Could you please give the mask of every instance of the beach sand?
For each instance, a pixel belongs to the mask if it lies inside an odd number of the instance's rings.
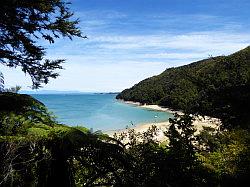
[[[162,142],[168,139],[166,137],[164,134],[170,125],[168,120],[164,122],[150,123],[138,124],[137,126],[129,128],[130,129],[134,129],[138,134],[138,132],[142,133],[146,131],[151,127],[154,125],[155,126],[159,129],[159,130],[155,139],[161,142]],[[195,134],[197,134],[202,131],[204,127],[209,127],[213,128],[218,129],[221,123],[219,119],[206,116],[202,117],[203,116],[197,116],[199,117],[195,117],[195,119],[193,123],[194,127],[196,130]],[[175,111],[171,110],[168,108],[164,108],[160,106],[156,105],[141,105],[140,103],[126,102],[125,103],[152,110],[163,111],[171,113],[176,113],[180,115],[184,114],[183,113],[179,111]],[[113,137],[114,133],[119,134],[128,132],[128,129],[120,129],[122,130],[110,131],[104,132],[107,134],[112,137]]]
[[[144,104],[144,105],[138,102],[125,101],[121,100],[120,101],[127,104],[136,106],[147,109],[151,110],[160,111],[171,113],[176,113],[180,115],[183,115],[184,113],[180,111],[176,111],[169,108],[164,107],[157,105],[150,105]]]

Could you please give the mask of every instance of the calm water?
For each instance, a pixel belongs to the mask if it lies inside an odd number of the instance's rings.
[[[117,101],[114,94],[51,94],[47,95],[43,94],[44,95],[32,95],[36,98],[45,104],[48,108],[51,111],[58,117],[57,120],[62,123],[73,126],[79,125],[80,126],[84,126],[89,128],[93,128],[93,130],[111,130],[122,129],[128,126],[132,126],[131,124],[137,125],[142,123],[151,122],[160,122],[166,120],[173,115],[165,112],[161,112],[144,109]]]

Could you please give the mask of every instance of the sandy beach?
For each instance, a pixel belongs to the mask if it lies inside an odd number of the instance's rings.
[[[160,111],[171,113],[176,113],[182,115],[183,113],[183,112],[170,109],[170,108],[163,107],[158,105],[150,105],[144,104],[144,105],[138,102],[127,101],[119,100],[122,102],[127,104],[136,106],[147,109],[151,110]]]
[[[142,133],[146,131],[151,127],[154,125],[159,129],[158,134],[157,132],[157,137],[155,137],[156,140],[161,141],[161,142],[166,140],[167,139],[164,133],[168,128],[170,124],[169,125],[169,121],[164,121],[166,122],[158,122],[150,123],[138,124],[138,125],[134,127],[130,127],[129,129],[134,129],[138,134],[138,132]],[[217,129],[220,125],[221,124],[220,120],[216,118],[212,118],[207,116],[203,117],[201,116],[197,116],[199,117],[195,117],[195,119],[193,123],[194,127],[196,130],[195,134],[197,134],[202,131],[204,127],[211,127]],[[160,106],[156,105],[141,105],[140,103],[128,102],[126,101],[125,103],[152,110],[162,111],[172,113],[177,113],[180,115],[184,114],[183,113],[179,111],[175,111],[168,108],[164,108]],[[122,129],[120,130],[104,132],[110,136],[113,136],[115,132],[118,135],[125,132],[128,132],[128,129]]]

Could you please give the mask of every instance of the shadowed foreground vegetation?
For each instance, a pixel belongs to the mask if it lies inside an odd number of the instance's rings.
[[[157,134],[157,127],[150,128],[147,132],[140,134],[131,130],[127,133],[112,138],[100,133],[92,133],[84,127],[70,127],[57,123],[54,118],[47,110],[44,105],[30,96],[3,92],[0,96],[0,150],[1,157],[0,166],[0,186],[219,186],[242,186],[249,181],[250,152],[249,146],[250,136],[247,130],[238,129],[218,131],[207,127],[200,135],[194,136],[193,118],[189,115],[180,116],[176,115],[174,119],[170,119],[171,126],[165,134],[169,139],[168,143],[155,141],[153,137]],[[130,141],[121,141],[127,137]]]
[[[52,186],[166,186],[170,187],[189,186],[244,186],[250,183],[250,158],[249,109],[250,47],[229,56],[212,58],[177,68],[171,68],[159,75],[145,80],[131,88],[122,92],[116,98],[151,104],[156,104],[182,110],[188,114],[170,119],[170,127],[165,133],[169,142],[156,142],[153,137],[157,134],[157,127],[153,127],[144,133],[138,134],[131,130],[126,134],[119,135],[112,138],[99,132],[93,133],[83,127],[71,127],[58,123],[53,115],[46,108],[43,104],[30,96],[6,92],[0,94],[0,186],[8,187],[35,186],[43,187]],[[0,63],[13,68],[20,67],[22,71],[31,77],[33,88],[38,88],[47,83],[50,79],[59,76],[57,70],[62,69],[63,59],[50,60],[46,58],[46,49],[38,44],[45,42],[54,43],[56,39],[62,37],[71,38],[75,36],[84,38],[78,28],[79,19],[74,19],[69,7],[69,3],[63,0],[0,0],[0,19]],[[195,129],[192,124],[193,118],[190,114],[210,115],[221,119],[223,123],[222,129],[218,130],[207,128],[198,135],[194,136]],[[2,92],[4,85],[3,75],[1,76],[0,86]]]

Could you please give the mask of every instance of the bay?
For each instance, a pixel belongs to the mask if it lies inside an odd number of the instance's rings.
[[[165,112],[151,110],[142,108],[132,105],[124,103],[115,99],[116,94],[96,94],[91,94],[37,94],[31,95],[46,105],[49,110],[57,117],[57,122],[65,124],[71,126],[83,126],[88,128],[92,128],[94,131],[99,130],[105,131],[112,130],[116,130],[123,129],[127,127],[131,127],[142,124],[146,123],[150,123],[167,121],[172,115],[172,114]]]

